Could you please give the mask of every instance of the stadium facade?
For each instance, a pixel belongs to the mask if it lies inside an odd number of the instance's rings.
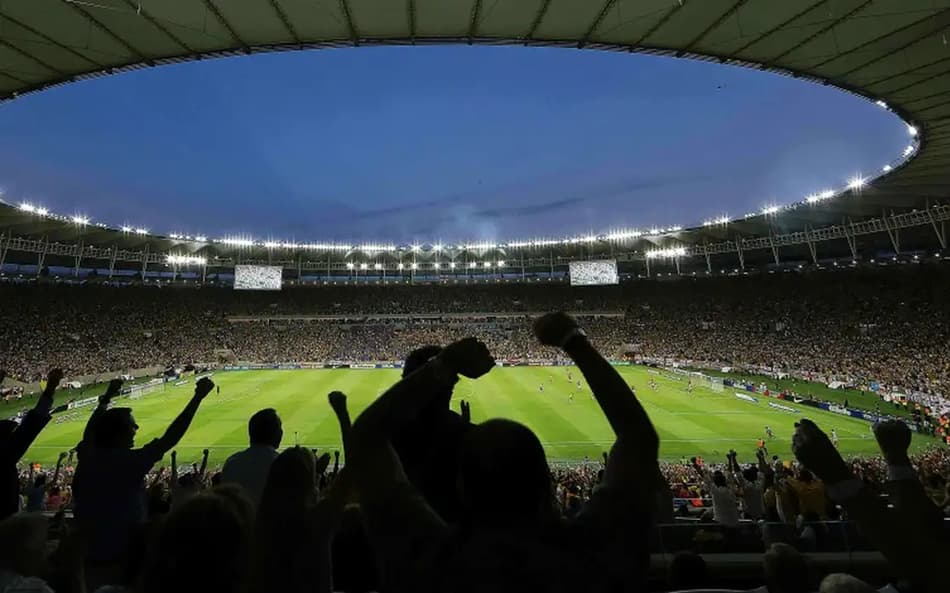
[[[414,245],[341,245],[315,241],[302,243],[239,237],[164,236],[74,216],[53,214],[30,204],[0,202],[0,268],[38,275],[53,267],[79,275],[93,268],[106,275],[171,275],[182,269],[195,279],[214,278],[240,264],[282,265],[287,279],[508,279],[564,276],[570,261],[615,258],[623,275],[734,273],[767,266],[815,266],[909,258],[942,259],[947,246],[946,222],[950,217],[950,76],[949,0],[700,0],[503,0],[497,3],[480,0],[344,0],[329,2],[290,0],[204,0],[57,2],[18,0],[0,6],[0,100],[14,100],[49,87],[125,71],[206,58],[288,50],[338,48],[382,44],[514,44],[653,54],[752,68],[835,87],[860,96],[901,117],[908,124],[908,143],[876,172],[795,202],[728,220],[686,221],[684,227],[633,230],[615,229],[587,236],[548,240],[521,238],[496,244]]]

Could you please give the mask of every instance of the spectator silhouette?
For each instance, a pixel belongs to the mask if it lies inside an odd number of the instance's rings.
[[[278,455],[277,450],[280,445],[283,433],[281,420],[275,409],[268,408],[259,411],[252,415],[248,423],[248,430],[250,446],[246,449],[231,455],[224,463],[221,477],[222,483],[235,483],[242,487],[255,505],[259,503],[271,464]]]
[[[411,423],[432,400],[454,385],[459,374],[475,379],[490,371],[495,364],[485,345],[472,337],[449,345],[435,357],[388,390],[356,419],[350,437],[350,467],[354,470],[367,522],[383,565],[385,588],[396,591],[477,591],[613,590],[618,587],[634,589],[642,584],[648,559],[648,540],[655,498],[658,438],[646,414],[622,377],[593,347],[571,317],[555,313],[536,320],[535,331],[540,343],[560,348],[571,357],[583,373],[617,437],[608,459],[603,483],[575,521],[562,521],[556,512],[551,479],[543,447],[530,428],[500,418],[472,427],[462,443],[458,479],[462,503],[459,530],[450,529],[410,484],[390,443],[392,436]]]
[[[88,421],[82,440],[77,447],[78,462],[73,483],[75,517],[85,540],[88,584],[92,591],[97,585],[121,583],[124,555],[132,538],[147,521],[147,506],[145,477],[154,465],[179,442],[187,430],[201,402],[214,386],[210,379],[202,378],[196,384],[194,396],[161,437],[150,442],[138,449],[133,448],[137,426],[129,408],[108,408],[110,402],[120,392],[121,380],[113,380]]]

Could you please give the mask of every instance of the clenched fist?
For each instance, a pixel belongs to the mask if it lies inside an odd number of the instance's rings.
[[[495,361],[485,344],[476,338],[469,337],[450,344],[443,349],[437,358],[455,373],[473,379],[482,376],[490,371],[495,366]]]
[[[557,312],[544,315],[535,320],[533,326],[534,333],[539,342],[544,345],[561,348],[568,338],[578,327],[577,322],[570,316],[562,312]]]

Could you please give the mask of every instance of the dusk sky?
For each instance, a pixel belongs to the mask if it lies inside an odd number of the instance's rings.
[[[30,201],[64,214],[83,214],[108,224],[143,226],[156,233],[246,234],[261,239],[413,242],[523,239],[656,226],[692,225],[723,214],[738,216],[771,204],[798,201],[811,192],[844,185],[850,176],[875,174],[907,146],[907,130],[895,116],[857,97],[797,80],[744,69],[658,57],[561,49],[448,46],[344,49],[262,55],[167,66],[68,85],[0,105],[0,190],[8,202]]]

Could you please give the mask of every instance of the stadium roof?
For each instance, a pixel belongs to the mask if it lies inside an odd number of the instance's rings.
[[[791,207],[683,230],[586,238],[586,242],[621,242],[642,253],[651,249],[680,247],[695,255],[699,245],[724,245],[733,242],[791,237],[831,228],[853,242],[856,220],[893,235],[904,215],[909,226],[931,224],[944,245],[943,221],[950,216],[946,204],[950,187],[950,0],[485,0],[7,0],[0,5],[0,100],[7,100],[64,83],[170,63],[261,52],[387,44],[478,43],[593,49],[665,55],[749,67],[832,85],[863,96],[897,113],[918,132],[903,157],[865,187],[844,188],[833,197],[817,197]],[[70,218],[42,216],[8,205],[0,207],[0,227],[10,236],[131,249],[213,251],[266,247],[161,237],[84,224],[80,230]],[[524,241],[507,247],[517,249],[538,247]]]

